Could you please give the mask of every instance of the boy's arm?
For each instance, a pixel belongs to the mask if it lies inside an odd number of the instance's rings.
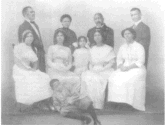
[[[79,99],[80,95],[79,97],[80,93],[80,87],[78,83],[75,84],[71,86],[73,87],[69,87],[71,88],[67,91],[69,91],[69,95],[67,99],[69,104],[72,104]]]

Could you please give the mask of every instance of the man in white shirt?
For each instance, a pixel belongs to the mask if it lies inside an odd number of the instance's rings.
[[[145,66],[147,67],[148,60],[149,54],[150,39],[151,39],[150,33],[150,29],[147,25],[143,23],[141,17],[142,17],[141,10],[138,8],[132,8],[130,11],[131,17],[134,23],[135,24],[131,27],[136,31],[136,37],[135,41],[139,42],[142,46],[143,44],[143,46],[145,50]]]
[[[34,22],[35,18],[35,12],[32,7],[28,6],[27,6],[23,8],[22,13],[24,17],[25,21],[19,26],[18,32],[18,36],[19,42],[22,42],[22,33],[26,30],[31,30],[34,38],[34,40],[32,44],[33,51],[35,52],[38,58],[38,69],[42,71],[43,72],[45,72],[45,54],[44,47],[42,41],[41,36],[38,25]]]

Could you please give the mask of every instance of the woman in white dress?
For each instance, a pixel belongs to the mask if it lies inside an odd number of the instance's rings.
[[[63,44],[66,39],[66,36],[62,30],[58,30],[55,34],[55,38],[57,42],[57,44],[50,46],[48,50],[47,56],[48,72],[48,73],[52,80],[53,79],[57,79],[61,82],[78,82],[79,84],[80,80],[80,79],[77,75],[70,71],[70,69],[72,66],[72,57],[70,48],[64,46]]]
[[[126,29],[122,31],[122,36],[125,38],[126,42],[126,43],[121,46],[117,55],[117,69],[109,78],[108,101],[116,102],[121,103],[126,103],[132,106],[136,109],[144,111],[145,109],[145,97],[146,77],[146,70],[144,65],[145,61],[145,52],[143,46],[135,41],[134,40],[136,37],[136,33],[133,29],[129,28]]]
[[[104,44],[104,35],[102,31],[95,31],[94,35],[94,39],[96,43],[96,45],[91,48],[90,51],[91,57],[90,66],[90,70],[86,71],[87,72],[82,73],[82,81],[86,84],[87,88],[87,93],[93,102],[94,108],[99,109],[103,109],[104,107],[105,93],[105,89],[107,85],[108,81],[108,77],[111,73],[113,70],[112,65],[114,64],[115,60],[115,55],[112,47],[108,46],[109,45]]]
[[[13,76],[15,83],[15,89],[16,101],[19,103],[27,105],[31,105],[34,103],[48,98],[51,97],[51,93],[52,94],[50,86],[49,87],[50,77],[46,74],[44,73],[39,70],[36,70],[36,64],[38,59],[36,54],[34,52],[31,47],[31,43],[33,42],[33,36],[30,30],[27,30],[23,32],[22,37],[22,43],[19,44],[14,47],[14,53],[15,63],[13,67]]]

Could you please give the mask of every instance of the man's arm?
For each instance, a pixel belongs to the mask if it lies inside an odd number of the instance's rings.
[[[148,27],[144,27],[141,33],[141,40],[140,42],[146,50],[147,49],[149,48],[151,36],[150,35],[150,28]]]
[[[18,29],[18,40],[20,44],[22,41],[22,34],[25,29],[21,24]]]
[[[114,33],[113,29],[109,29],[107,33],[107,35],[106,42],[104,43],[106,43],[112,47],[114,48]]]

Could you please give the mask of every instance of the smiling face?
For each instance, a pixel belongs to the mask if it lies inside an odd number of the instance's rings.
[[[70,19],[66,17],[61,21],[63,22],[61,22],[63,27],[65,28],[69,28],[69,27],[71,23]]]
[[[94,39],[97,45],[100,44],[102,44],[102,39],[103,41],[101,34],[99,32],[95,32],[94,37]]]
[[[64,37],[63,33],[61,32],[59,32],[56,37],[57,43],[59,44],[63,44],[65,38]]]
[[[86,44],[86,40],[83,38],[81,38],[79,42],[79,44],[80,48],[84,48]]]
[[[32,44],[30,43],[32,43],[34,39],[32,33],[28,33],[25,39],[25,44],[30,45]]]
[[[103,25],[104,21],[104,19],[98,14],[97,13],[94,17],[94,19],[96,26],[101,27]]]
[[[133,37],[134,37],[132,33],[128,30],[127,29],[124,33],[124,38],[125,38],[127,43],[129,43],[133,41],[134,40]]]
[[[25,17],[29,19],[31,21],[35,20],[35,13],[33,9],[32,8],[28,8],[26,12]]]
[[[138,10],[134,10],[130,12],[132,20],[135,22],[139,22],[137,21],[141,20],[141,14]]]

